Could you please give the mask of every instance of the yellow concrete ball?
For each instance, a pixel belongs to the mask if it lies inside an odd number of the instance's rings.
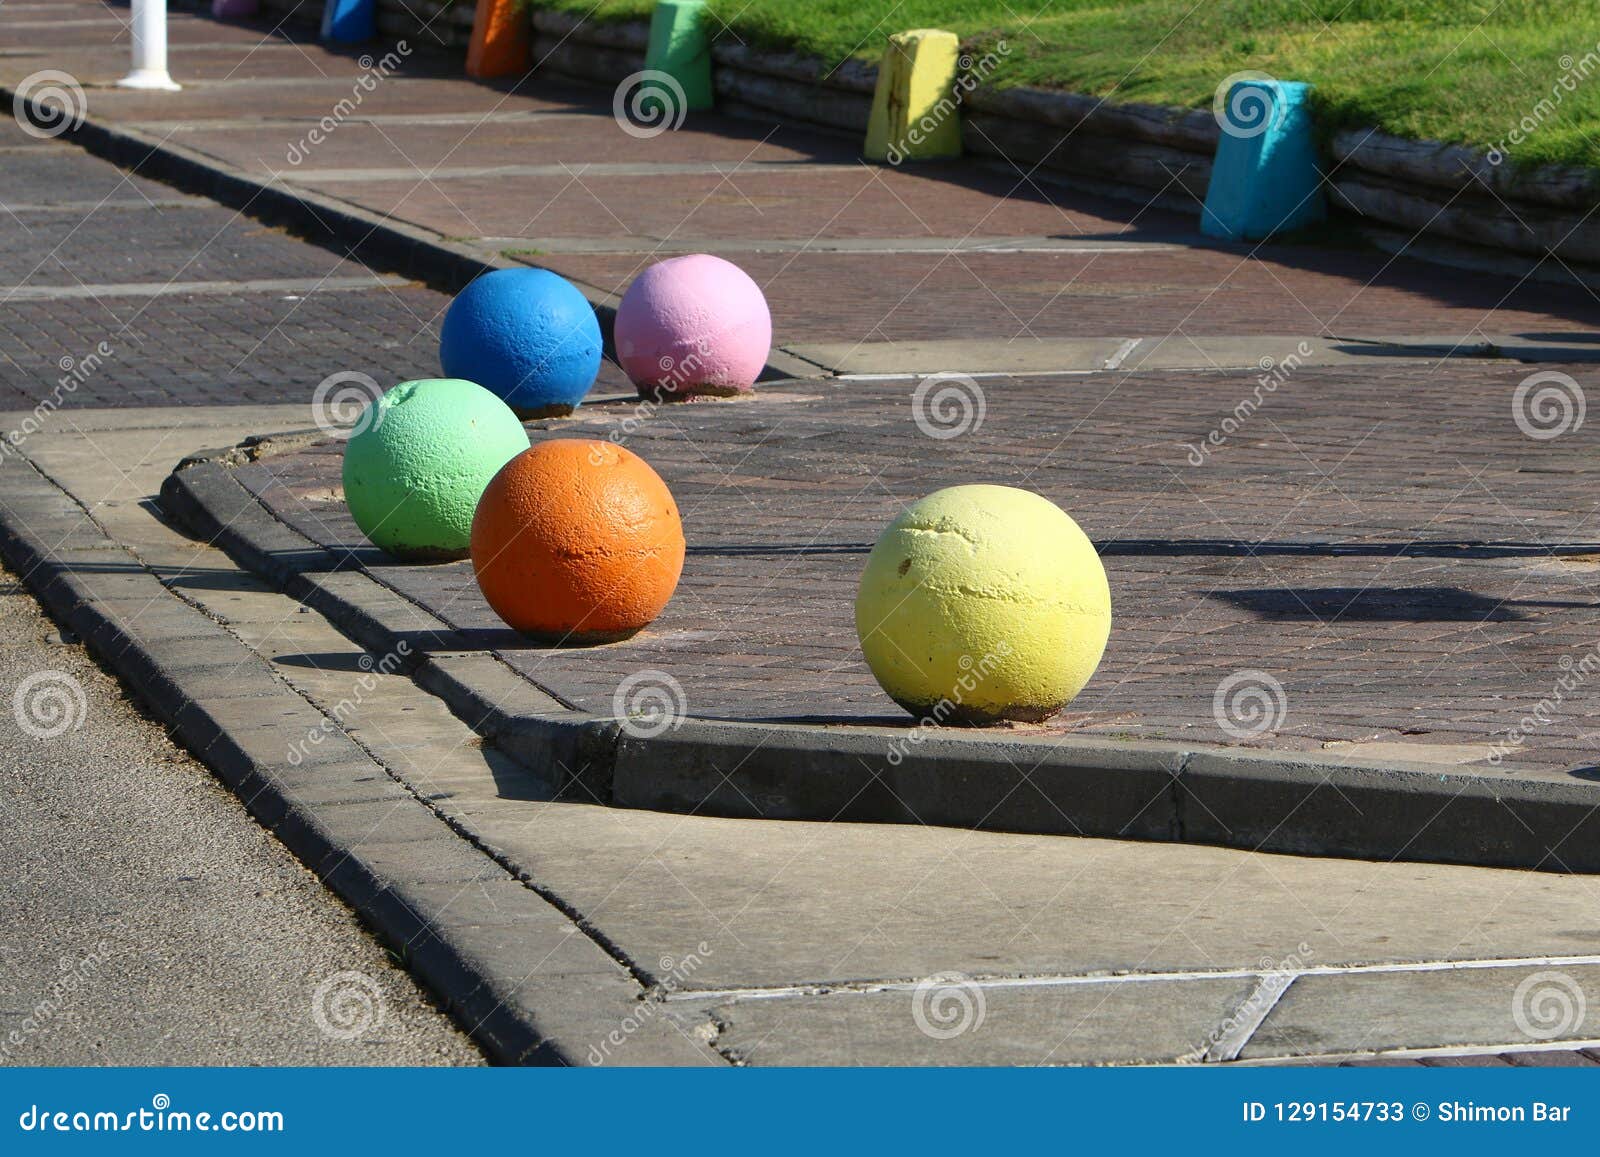
[[[998,485],[965,485],[940,490],[914,503],[891,524],[872,549],[855,602],[857,630],[868,665],[886,693],[909,712],[938,722],[989,723],[1001,720],[1041,721],[1067,705],[1089,681],[1103,654],[1112,621],[1107,576],[1092,543],[1071,517],[1045,498],[1024,490]]]

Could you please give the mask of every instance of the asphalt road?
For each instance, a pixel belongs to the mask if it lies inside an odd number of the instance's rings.
[[[0,1064],[31,1065],[465,1065],[485,1063],[477,1050],[329,891],[246,813],[209,772],[169,740],[75,642],[65,641],[9,572],[0,572]]]

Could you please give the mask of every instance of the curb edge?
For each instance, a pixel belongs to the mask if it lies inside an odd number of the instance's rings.
[[[657,736],[630,736],[616,720],[564,707],[493,658],[496,671],[551,699],[533,712],[482,707],[504,699],[473,684],[482,675],[424,657],[413,676],[467,724],[560,790],[579,789],[595,800],[619,806],[736,818],[928,824],[998,831],[1201,844],[1267,852],[1600,873],[1600,791],[1563,773],[1537,768],[1504,768],[1492,775],[1454,765],[1262,753],[1175,743],[1066,738],[940,736],[938,751],[925,751],[916,728],[774,724],[687,718]],[[308,578],[281,550],[334,555],[275,518],[218,460],[175,471],[162,486],[164,507],[250,569],[312,605],[363,645],[394,649],[401,630],[384,616],[384,603],[419,609],[367,575],[347,572],[339,591]]]

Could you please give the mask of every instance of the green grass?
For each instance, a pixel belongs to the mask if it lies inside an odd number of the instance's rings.
[[[854,56],[876,60],[886,34],[918,27],[943,27],[984,48],[1004,39],[1010,50],[990,82],[1003,85],[1034,84],[1147,103],[1209,108],[1218,82],[1237,71],[1253,70],[1314,84],[1320,126],[1375,126],[1391,134],[1481,146],[1499,145],[1516,162],[1600,165],[1600,25],[1588,0],[1197,0],[791,0],[710,0],[709,8],[737,37],[753,45],[796,49],[835,62]],[[536,4],[606,19],[647,17],[654,0],[535,0]],[[1506,139],[1524,115],[1541,121],[1519,146]],[[1565,73],[1574,84],[1569,93],[1559,83]]]

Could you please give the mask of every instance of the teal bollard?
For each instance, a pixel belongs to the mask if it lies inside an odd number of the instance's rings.
[[[375,0],[324,0],[324,7],[320,38],[326,42],[345,44],[365,42],[376,37]]]
[[[1253,241],[1308,226],[1327,216],[1309,110],[1309,84],[1254,77],[1233,81],[1214,111],[1222,128],[1202,216],[1201,231],[1204,235],[1238,241]]]

